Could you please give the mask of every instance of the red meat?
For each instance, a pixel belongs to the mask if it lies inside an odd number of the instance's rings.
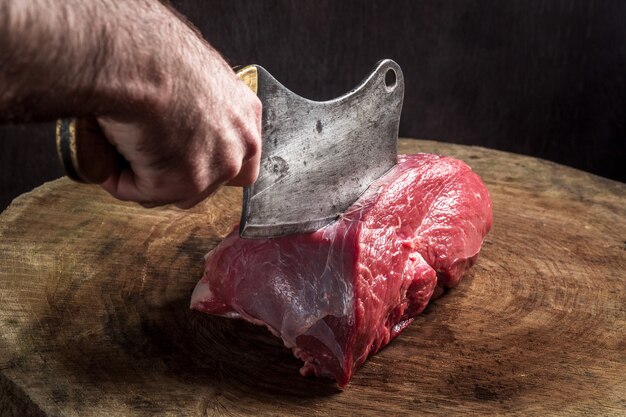
[[[360,199],[335,222],[315,232],[263,240],[239,239],[237,228],[207,255],[205,273],[192,294],[191,307],[211,314],[242,319],[265,326],[304,362],[300,374],[333,377],[340,386],[345,386],[357,368],[371,355],[390,342],[424,309],[435,292],[440,293],[442,288],[455,286],[476,258],[484,238],[491,226],[491,202],[487,189],[477,175],[462,161],[430,154],[399,155],[398,163],[390,172],[370,186]]]

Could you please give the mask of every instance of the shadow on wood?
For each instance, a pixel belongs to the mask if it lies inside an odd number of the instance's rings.
[[[450,145],[426,141],[400,141],[400,152],[428,151],[460,157],[485,179],[494,203],[494,226],[473,269],[459,286],[431,304],[400,337],[363,365],[343,392],[328,380],[299,376],[299,362],[265,329],[239,321],[212,317],[187,309],[191,292],[203,271],[203,256],[238,222],[241,190],[227,189],[189,212],[172,209],[147,210],[114,200],[96,188],[58,180],[16,200],[0,217],[0,414],[19,404],[20,415],[181,415],[306,415],[317,409],[320,414],[337,416],[427,413],[449,415],[451,411],[471,415],[537,414],[542,415],[623,415],[626,389],[625,289],[626,185],[540,160],[491,150]]]

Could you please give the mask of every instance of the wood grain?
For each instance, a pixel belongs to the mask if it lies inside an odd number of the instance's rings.
[[[433,303],[400,337],[364,365],[343,392],[328,380],[299,377],[299,362],[264,329],[243,322],[212,317],[187,309],[191,291],[202,273],[203,257],[239,219],[240,189],[224,189],[199,207],[187,212],[171,208],[148,210],[114,200],[94,186],[79,185],[61,178],[16,199],[0,218],[0,415],[127,416],[160,415],[210,416],[217,415],[304,415],[327,416],[426,414],[430,415],[626,415],[626,185],[541,160],[482,148],[403,140],[401,152],[434,152],[455,156],[468,162],[484,179],[493,197],[494,225],[476,265],[460,286]]]

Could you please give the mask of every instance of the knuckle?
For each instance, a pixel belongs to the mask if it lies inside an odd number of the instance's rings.
[[[244,162],[260,154],[262,147],[262,137],[261,133],[257,127],[255,123],[250,123],[243,126],[243,129],[241,129],[241,138],[240,140],[242,148]]]
[[[258,98],[255,94],[254,99],[252,102],[252,108],[256,117],[259,118],[261,118],[262,114],[262,103],[259,98]]]
[[[237,176],[241,168],[242,164],[241,159],[232,157],[228,157],[223,160],[221,169],[224,180],[227,181]]]
[[[261,151],[261,140],[260,135],[256,134],[251,134],[248,138],[245,143],[245,160],[249,160],[258,155]]]
[[[202,175],[199,173],[195,173],[191,175],[187,181],[189,192],[194,195],[202,193],[207,187],[207,180],[204,175]]]

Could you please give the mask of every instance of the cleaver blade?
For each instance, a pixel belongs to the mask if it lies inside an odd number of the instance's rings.
[[[369,185],[396,165],[398,131],[404,93],[404,81],[401,69],[394,61],[388,59],[378,62],[371,73],[353,90],[338,98],[321,102],[309,100],[299,96],[282,85],[260,66],[248,66],[239,71],[240,76],[255,90],[263,105],[262,122],[262,146],[259,176],[255,183],[244,189],[242,213],[239,232],[242,238],[268,238],[315,231],[334,221],[353,204]]]

